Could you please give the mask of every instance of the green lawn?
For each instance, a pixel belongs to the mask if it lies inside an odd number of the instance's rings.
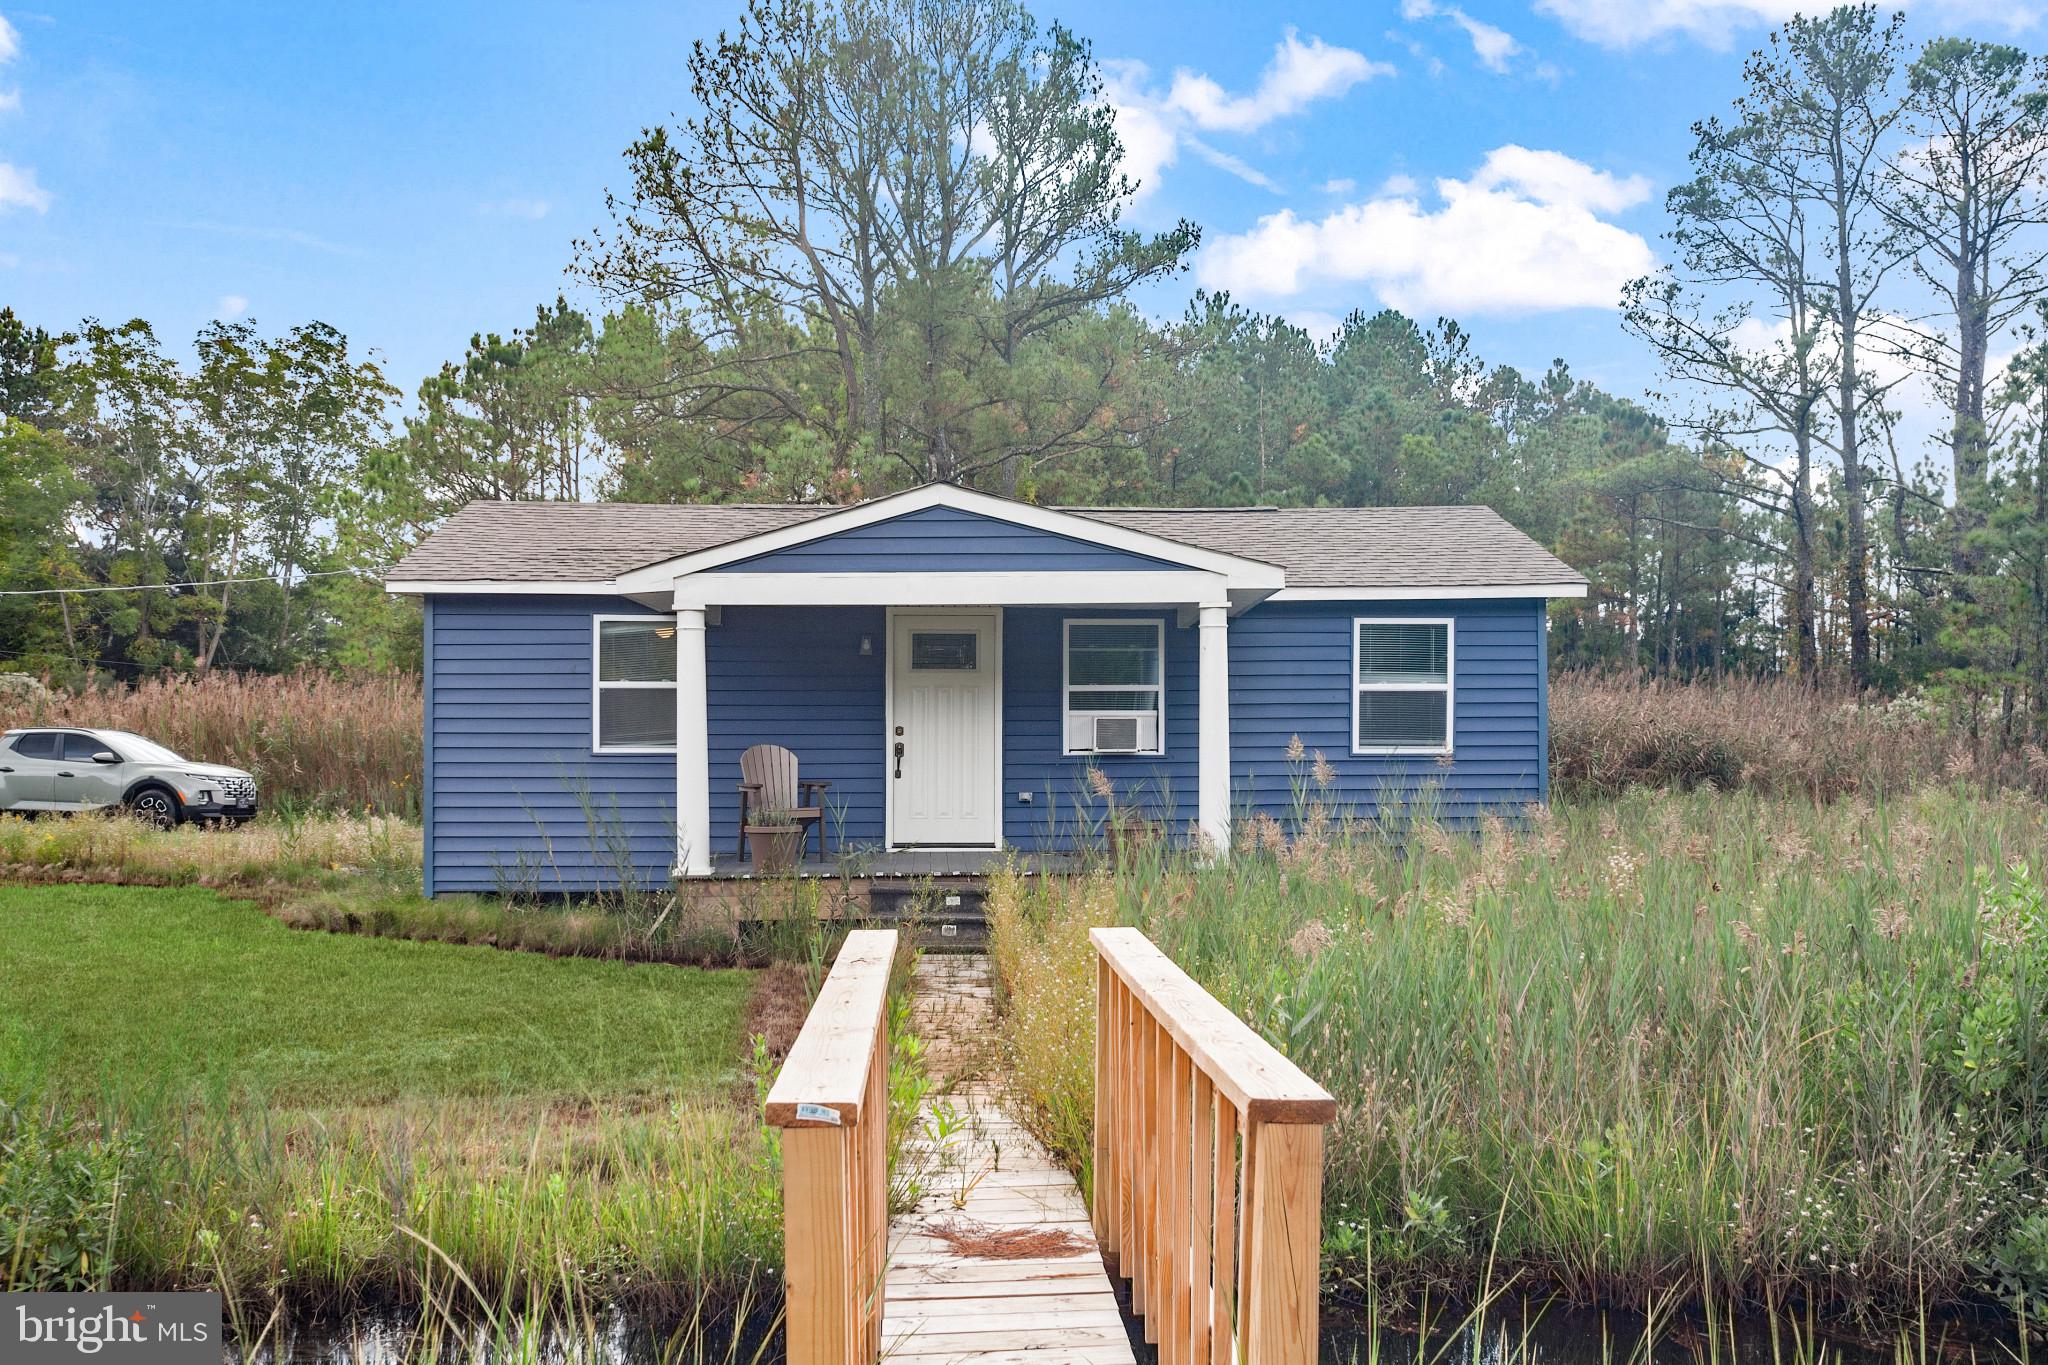
[[[548,957],[522,952],[308,932],[286,928],[254,907],[204,890],[101,886],[0,887],[0,1078],[40,1072],[63,1088],[221,1085],[293,1104],[349,1104],[464,1096],[570,1097],[687,1096],[706,1093],[734,1077],[742,1054],[741,1019],[752,973]]]

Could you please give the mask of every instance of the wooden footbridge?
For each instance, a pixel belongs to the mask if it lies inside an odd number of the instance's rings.
[[[851,932],[767,1101],[768,1120],[783,1130],[788,1359],[795,1365],[846,1365],[1028,1362],[1131,1365],[1134,1339],[1156,1346],[1160,1365],[1308,1365],[1315,1360],[1323,1130],[1336,1110],[1331,1097],[1132,929],[1097,929],[1093,1206],[1085,1205],[1073,1180],[1005,1109],[1000,1079],[974,1075],[935,1103],[911,1143],[946,1143],[959,1180],[940,1179],[917,1207],[890,1220],[887,1138],[887,1000],[898,935],[873,929]],[[927,958],[919,964],[915,993],[917,1023],[943,1061],[987,1031],[990,989],[985,958]],[[1119,1306],[1112,1279],[1128,1284],[1129,1316]]]

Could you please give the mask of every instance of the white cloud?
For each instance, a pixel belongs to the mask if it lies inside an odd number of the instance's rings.
[[[481,204],[478,211],[486,216],[518,218],[537,221],[548,216],[553,205],[546,199],[514,196]]]
[[[1337,177],[1325,181],[1319,188],[1322,193],[1336,195],[1348,195],[1356,190],[1356,180],[1350,177]]]
[[[1431,53],[1425,45],[1399,30],[1388,30],[1385,35],[1386,39],[1406,49],[1414,59],[1422,63],[1428,75],[1433,79],[1442,77],[1446,69],[1442,60]]]
[[[1624,283],[1655,268],[1655,255],[1642,236],[1605,220],[1603,216],[1645,202],[1652,188],[1642,176],[1617,177],[1558,153],[1509,145],[1493,150],[1471,178],[1436,181],[1437,207],[1426,207],[1418,193],[1391,185],[1373,197],[1309,222],[1288,209],[1262,218],[1249,232],[1222,236],[1203,251],[1196,270],[1204,285],[1258,301],[1285,301],[1315,289],[1319,303],[1343,285],[1366,285],[1388,304],[1412,313],[1519,313],[1583,307],[1614,308]]]
[[[1199,138],[1200,133],[1249,133],[1301,112],[1317,100],[1338,98],[1362,81],[1394,73],[1392,66],[1312,36],[1305,40],[1288,28],[1253,92],[1234,95],[1208,75],[1184,68],[1177,70],[1163,93],[1155,85],[1150,67],[1130,58],[1103,61],[1104,96],[1116,113],[1116,129],[1124,148],[1124,171],[1139,183],[1139,198],[1156,188],[1162,172],[1176,164],[1183,148],[1255,186],[1277,192],[1278,186],[1266,175],[1242,159]]]
[[[1183,141],[1186,146],[1209,163],[1255,186],[1278,194],[1282,188],[1265,174],[1241,159],[1214,147],[1192,134],[1184,134]]]
[[[8,22],[4,15],[0,15],[0,66],[15,60],[20,54],[19,32]],[[0,91],[0,114],[18,111],[22,105],[19,90]]]
[[[1182,68],[1175,73],[1166,104],[1188,116],[1200,128],[1213,131],[1252,132],[1275,120],[1294,114],[1318,99],[1340,97],[1356,84],[1374,77],[1395,74],[1391,65],[1369,59],[1355,50],[1326,44],[1321,38],[1312,36],[1304,43],[1295,29],[1288,28],[1255,89],[1250,95],[1231,95],[1207,75]]]
[[[1799,13],[1816,10],[1807,0],[1536,0],[1536,9],[1554,17],[1577,37],[1611,47],[1623,47],[1680,33],[1718,48],[1731,45],[1738,30],[1750,30],[1782,22]],[[1911,8],[1947,24],[1989,24],[2013,33],[2030,27],[2044,17],[2041,0],[1917,0]]]
[[[1517,191],[1536,202],[1553,206],[1579,206],[1596,213],[1613,213],[1638,205],[1649,198],[1652,187],[1648,178],[1636,174],[1621,179],[1558,152],[1530,149],[1511,144],[1495,149],[1469,183],[1473,189]]]
[[[1402,0],[1401,11],[1403,19],[1414,21],[1439,17],[1449,20],[1465,32],[1479,61],[1490,70],[1505,74],[1510,68],[1512,58],[1525,52],[1523,45],[1504,29],[1473,17],[1457,5],[1442,4],[1435,0]]]
[[[38,184],[34,169],[17,167],[8,162],[0,162],[0,213],[15,208],[26,208],[40,214],[46,212],[51,202],[51,195]]]
[[[244,296],[237,294],[227,294],[220,297],[216,304],[216,315],[223,320],[232,320],[238,318],[247,312],[250,301]]]

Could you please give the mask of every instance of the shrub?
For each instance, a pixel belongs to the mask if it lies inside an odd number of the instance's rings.
[[[121,1177],[128,1155],[125,1142],[110,1140],[85,1121],[66,1124],[52,1111],[27,1100],[0,1098],[0,1230],[0,1262],[6,1266],[5,1284],[12,1290],[80,1291],[106,1288],[108,1269],[105,1253],[112,1243]]]

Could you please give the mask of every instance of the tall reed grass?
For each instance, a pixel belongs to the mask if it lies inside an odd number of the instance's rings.
[[[1632,787],[1739,790],[1831,800],[1850,793],[1900,793],[1922,785],[1965,782],[1983,791],[2010,788],[2048,795],[2048,756],[2036,744],[2003,745],[1993,736],[1973,735],[1964,720],[1923,698],[1861,698],[1845,692],[1810,689],[1793,680],[1724,679],[1686,683],[1575,671],[1552,679],[1549,745],[1553,779],[1561,795],[1581,798],[1613,795]]]
[[[1494,1264],[1585,1302],[1639,1304],[1651,1293],[1823,1304],[1832,1312],[1878,1315],[2020,1299],[2037,1322],[2048,1294],[2048,935],[2039,882],[2010,864],[2048,869],[2048,836],[2037,801],[1924,789],[1890,801],[1849,796],[1827,805],[1741,793],[1636,793],[1460,834],[1421,824],[1395,840],[1309,816],[1285,844],[1241,850],[1228,867],[1197,867],[1165,854],[1080,879],[999,877],[991,899],[1005,1038],[1036,1123],[1068,1162],[1085,1169],[1091,1112],[1086,928],[1111,921],[1136,925],[1340,1099],[1328,1149],[1324,1239],[1332,1274],[1398,1293],[1470,1288]]]
[[[417,676],[394,673],[344,676],[308,671],[283,676],[221,672],[204,676],[156,678],[133,686],[31,695],[0,693],[0,727],[61,724],[126,730],[146,736],[195,761],[231,764],[255,773],[267,805],[314,809],[418,814],[420,785],[422,696]]]

